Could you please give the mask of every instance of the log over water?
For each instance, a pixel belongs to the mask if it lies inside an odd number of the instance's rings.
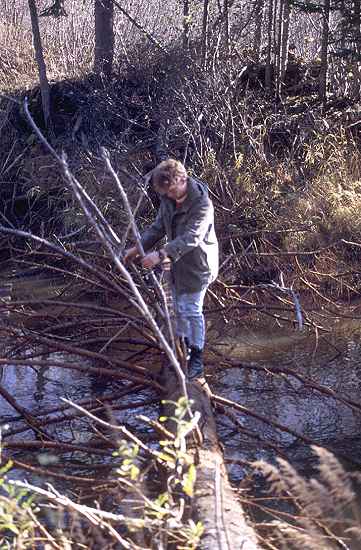
[[[259,548],[254,530],[246,523],[245,513],[228,479],[221,449],[218,440],[215,421],[212,410],[210,399],[210,391],[204,379],[198,379],[191,383],[187,387],[190,398],[193,402],[192,409],[201,413],[200,429],[202,441],[197,444],[193,450],[197,469],[197,478],[195,490],[193,515],[203,524],[205,531],[199,548],[203,550],[255,550]],[[176,402],[182,394],[178,381],[171,368],[163,368],[162,384],[165,389],[165,400]],[[165,415],[169,416],[166,410]]]

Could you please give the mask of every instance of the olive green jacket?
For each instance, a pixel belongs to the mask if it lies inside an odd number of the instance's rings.
[[[213,205],[208,195],[207,187],[200,180],[188,178],[187,196],[183,203],[177,208],[174,201],[165,196],[161,196],[161,203],[159,211],[155,220],[144,233],[141,240],[146,252],[166,235],[168,241],[163,248],[172,261],[172,273],[175,289],[178,294],[198,292],[217,278],[218,270],[218,244],[214,227],[214,212]]]

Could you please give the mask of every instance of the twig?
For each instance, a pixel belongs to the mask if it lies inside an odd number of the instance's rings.
[[[140,25],[116,0],[112,0],[113,4],[128,18],[135,27],[139,30],[161,51],[165,54],[168,55],[168,53],[158,41],[155,37]]]
[[[130,224],[132,229],[133,235],[136,240],[137,247],[140,253],[141,257],[143,257],[145,253],[141,240],[139,232],[127,195],[119,178],[113,168],[110,161],[109,154],[103,147],[102,150],[102,157],[108,171],[111,175],[114,181],[124,203]],[[161,297],[166,319],[168,331],[171,341],[171,346],[174,351],[175,349],[175,342],[172,324],[170,318],[167,302],[164,292],[153,270],[151,270],[150,275],[152,281]]]
[[[36,516],[30,507],[26,509],[27,513],[43,535],[44,535],[51,546],[57,550],[62,550],[62,547],[57,544],[54,538],[47,530],[38,520]]]
[[[114,263],[125,278],[135,297],[135,302],[130,300],[141,312],[153,330],[176,372],[182,387],[184,395],[189,402],[185,376],[181,368],[173,350],[162,333],[132,278],[129,272],[120,260],[118,254],[116,254],[112,243],[108,240],[107,229],[113,238],[114,232],[101,214],[100,217],[103,222],[103,226],[99,225],[91,214],[90,206],[97,214],[99,212],[96,206],[70,171],[64,154],[61,159],[56,152],[46,139],[33,120],[27,107],[27,102],[25,101],[24,107],[26,115],[31,125],[41,141],[56,159],[62,168],[65,176],[79,203],[88,219],[97,233],[100,239],[110,254]],[[82,261],[89,270],[90,266]],[[188,410],[191,417],[192,411]],[[121,242],[118,237],[117,242]],[[38,236],[35,240],[39,240]],[[55,247],[57,251],[59,247]]]
[[[145,451],[147,454],[164,465],[166,462],[162,454],[157,451],[151,449],[147,446],[138,438],[123,426],[115,425],[105,421],[94,415],[85,409],[65,398],[61,398],[61,400],[80,411],[86,416],[103,426],[122,433],[124,435]]]
[[[94,525],[102,525],[110,530],[110,525],[106,524],[103,520],[115,521],[123,524],[130,525],[134,523],[135,527],[140,520],[126,517],[120,514],[115,514],[76,503],[64,495],[62,495],[58,492],[50,485],[51,491],[39,488],[26,482],[23,482],[15,480],[9,480],[9,483],[14,486],[23,488],[45,497],[51,501],[53,501],[60,505],[74,510],[83,516]],[[127,550],[132,550],[136,547],[130,544],[112,529],[111,532],[123,546],[121,546]]]

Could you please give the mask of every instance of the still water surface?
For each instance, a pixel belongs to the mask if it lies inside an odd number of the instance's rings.
[[[275,422],[280,424],[313,440],[316,445],[330,447],[335,453],[346,454],[356,462],[361,464],[361,326],[358,322],[338,327],[331,333],[316,338],[311,334],[287,333],[275,330],[272,334],[252,332],[230,338],[218,338],[217,347],[227,349],[227,356],[232,358],[234,366],[219,368],[209,380],[215,393],[237,402]],[[298,469],[307,470],[314,459],[308,446],[295,436],[249,416],[237,413],[239,419],[244,427],[271,444],[276,444]],[[227,459],[249,460],[262,459],[273,462],[274,452],[258,441],[235,431],[231,421],[225,415],[218,417],[219,433],[224,444]],[[242,473],[242,467],[231,464],[229,468],[232,479],[237,479]],[[309,382],[334,391],[338,398],[330,396],[310,386]],[[354,409],[336,398],[355,401]],[[303,381],[291,376],[292,371],[301,376]],[[284,369],[284,373],[272,373],[273,369]]]
[[[316,337],[312,334],[301,333],[276,329],[269,331],[239,329],[229,334],[224,329],[221,334],[210,331],[206,361],[207,380],[214,393],[236,402],[269,419],[312,439],[316,444],[333,449],[336,453],[347,454],[356,462],[361,464],[361,367],[361,324],[355,322],[336,327],[332,332]],[[101,388],[92,377],[81,372],[54,367],[37,369],[9,365],[1,369],[1,385],[25,408],[34,415],[51,408],[62,405],[61,396],[76,401],[89,397],[103,396],[125,387],[113,381]],[[244,429],[257,435],[258,440],[241,433],[227,417],[221,414],[217,416],[219,434],[224,446],[226,458],[230,460],[229,472],[233,481],[239,481],[245,473],[240,461],[251,461],[262,458],[272,462],[276,454],[266,444],[276,445],[299,469],[307,471],[314,459],[308,445],[295,436],[245,414],[235,412]],[[48,426],[48,433],[69,442],[91,442],[95,434],[88,419],[78,419]],[[136,414],[143,414],[155,419],[159,412],[157,406],[141,406],[137,409],[114,411],[114,419],[130,428],[137,423]],[[0,396],[0,415],[2,424],[9,422],[11,430],[19,424],[15,420],[18,413]],[[139,403],[156,396],[150,389],[121,398],[121,405]],[[351,400],[360,405],[360,411],[311,387],[307,380],[334,391],[339,398]],[[33,439],[34,435],[30,430],[11,438]],[[304,380],[290,376],[290,371],[299,374]],[[62,359],[62,355],[52,354],[51,360]],[[285,373],[273,373],[273,368],[284,369]],[[80,359],[67,357],[68,361]]]

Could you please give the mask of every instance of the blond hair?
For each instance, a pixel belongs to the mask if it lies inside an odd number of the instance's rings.
[[[168,189],[175,181],[177,179],[181,177],[187,177],[187,172],[184,166],[181,162],[174,159],[170,159],[160,162],[153,171],[152,178],[152,182],[155,189],[159,189],[164,190]]]

